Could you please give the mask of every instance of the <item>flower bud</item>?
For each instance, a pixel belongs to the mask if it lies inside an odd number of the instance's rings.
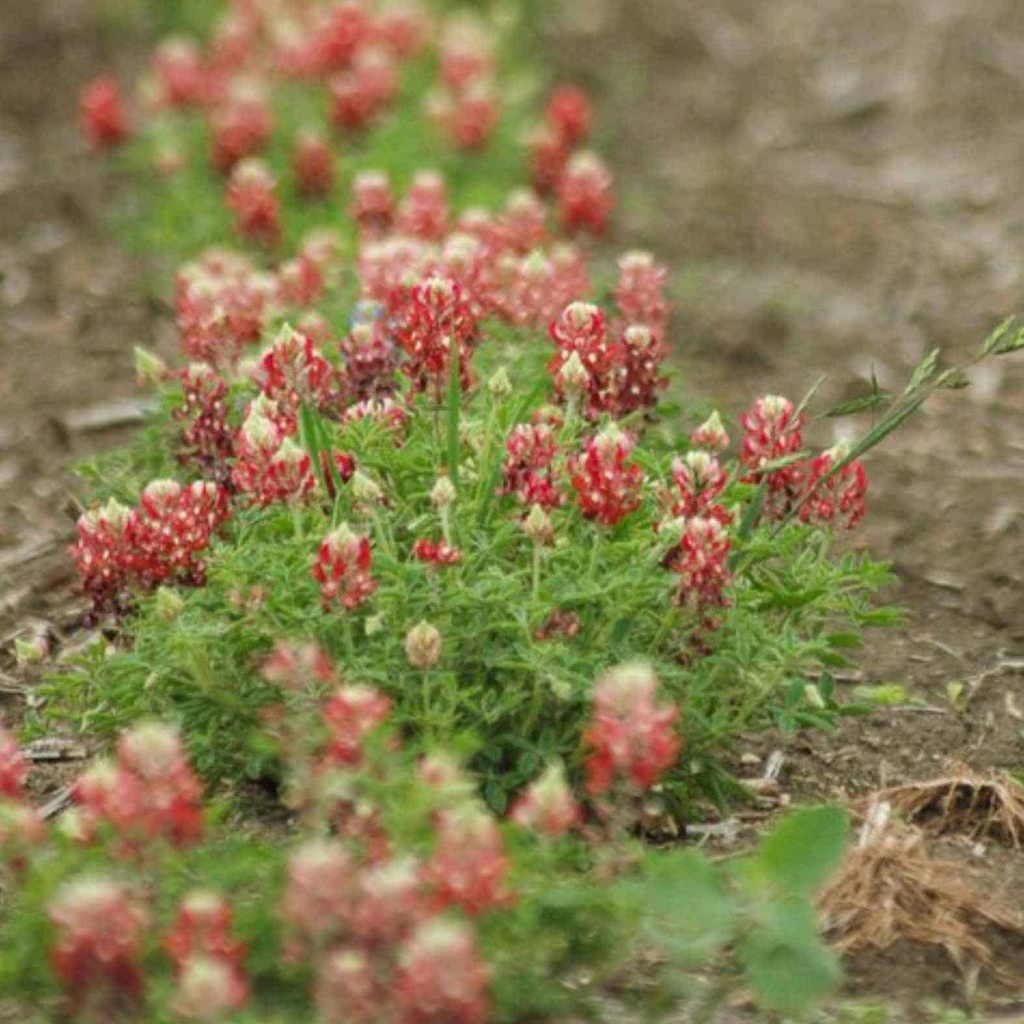
[[[441,475],[438,478],[431,492],[430,499],[433,505],[440,510],[446,509],[454,503],[457,497],[457,492],[455,487],[447,475]]]
[[[361,471],[356,471],[351,480],[352,497],[359,503],[376,503],[383,497],[383,492],[379,485]]]
[[[134,349],[135,372],[140,382],[153,385],[157,384],[165,378],[167,373],[167,366],[165,362],[153,353],[137,345]]]
[[[185,601],[175,589],[161,586],[157,589],[155,597],[155,609],[157,617],[162,621],[169,622],[177,618],[185,606]]]
[[[367,618],[365,624],[364,629],[366,637],[371,637],[378,634],[384,630],[386,617],[384,612],[380,612]]]
[[[710,449],[714,451],[726,448],[729,443],[729,437],[717,409],[691,434],[691,442],[696,446]]]
[[[553,528],[550,517],[542,506],[534,504],[523,522],[523,531],[534,543],[543,545],[552,543],[554,535]]]
[[[512,392],[513,388],[511,380],[505,367],[500,367],[492,376],[488,382],[488,390],[494,398],[500,401],[509,396]]]
[[[409,662],[414,668],[427,669],[436,665],[440,658],[442,643],[441,635],[437,628],[426,621],[422,621],[408,632],[405,639],[405,649]]]
[[[558,372],[558,383],[562,391],[567,395],[578,397],[586,391],[590,379],[590,375],[583,363],[578,353],[573,351]]]

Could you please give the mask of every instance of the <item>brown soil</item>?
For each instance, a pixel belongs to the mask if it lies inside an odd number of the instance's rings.
[[[968,358],[996,323],[1021,308],[1024,260],[1024,8],[1010,0],[873,0],[852,4],[826,0],[575,0],[550,27],[550,56],[561,74],[588,83],[596,94],[605,129],[603,144],[625,193],[618,228],[623,244],[647,246],[676,268],[678,345],[684,360],[683,393],[712,395],[730,420],[759,394],[777,391],[797,398],[822,373],[826,402],[863,392],[873,364],[881,385],[899,387],[923,352],[938,345],[949,363]],[[920,705],[880,711],[867,719],[847,719],[832,735],[805,733],[750,742],[748,754],[785,753],[781,787],[795,801],[859,794],[872,788],[936,775],[951,756],[978,768],[1021,770],[1024,751],[1024,532],[1020,526],[1024,498],[1024,357],[984,365],[969,391],[942,396],[870,458],[871,509],[854,542],[893,562],[901,580],[892,598],[912,613],[908,629],[871,636],[858,683],[900,683]],[[959,977],[943,957],[905,948],[851,962],[852,991],[891,997],[913,1008],[932,996],[963,998]],[[1024,909],[1022,855],[990,844],[979,857],[964,846],[966,870]],[[1024,949],[1019,941],[1000,950],[1008,966],[1024,975]],[[826,423],[817,440],[832,443]]]
[[[1010,0],[774,0],[574,0],[550,25],[552,62],[563,72],[595,87],[610,154],[626,192],[618,229],[622,243],[648,245],[676,267],[685,393],[712,395],[730,417],[761,392],[801,393],[820,372],[829,374],[824,397],[845,397],[874,363],[881,383],[897,385],[924,350],[939,344],[949,360],[964,358],[999,319],[1019,308],[1024,266],[1024,8]],[[76,457],[119,438],[115,432],[69,432],[60,425],[68,412],[134,395],[131,346],[173,349],[167,313],[148,300],[138,261],[112,243],[101,221],[116,186],[90,164],[73,125],[79,83],[134,49],[121,33],[116,53],[108,47],[91,0],[15,3],[0,23],[0,721],[16,721],[21,705],[10,642],[41,627],[61,632],[76,620],[65,551],[74,518],[73,492],[64,468]],[[750,742],[748,754],[785,753],[782,789],[796,801],[852,794],[938,773],[949,756],[979,768],[1019,770],[1024,742],[1024,568],[1024,403],[1023,356],[986,367],[970,391],[938,399],[871,460],[871,512],[856,541],[893,560],[902,580],[893,598],[912,612],[908,629],[871,637],[860,682],[903,684],[920,705],[844,721],[833,735],[801,734]],[[913,1008],[932,996],[961,999],[965,988],[944,957],[907,946],[850,961],[850,992],[891,998]],[[966,873],[1024,910],[1024,856],[990,842],[981,850],[948,838],[932,841],[937,854],[963,857]],[[998,947],[1007,966],[1024,974],[1024,941]],[[38,773],[40,796],[58,786],[63,770]],[[950,701],[949,683],[963,683],[962,697]]]

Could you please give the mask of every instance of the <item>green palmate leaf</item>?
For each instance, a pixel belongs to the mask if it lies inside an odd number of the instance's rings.
[[[734,897],[725,889],[721,872],[695,851],[678,851],[665,854],[657,854],[649,859],[644,878],[625,890],[629,909],[642,922],[641,941],[651,943],[678,965],[692,967],[705,961],[727,942],[733,932],[737,909]]]
[[[768,904],[758,908],[754,925],[748,931],[737,952],[746,982],[753,991],[761,1007],[786,1014],[800,1014],[828,993],[840,979],[840,968],[836,957],[819,939],[814,909],[803,899]]]
[[[908,395],[922,385],[934,374],[937,364],[939,349],[935,348],[930,351],[918,364],[912,372],[903,394]]]
[[[849,827],[847,813],[839,807],[819,807],[796,812],[785,818],[766,836],[759,851],[751,863],[755,877],[788,894],[807,895],[818,889],[839,866],[846,847]]]

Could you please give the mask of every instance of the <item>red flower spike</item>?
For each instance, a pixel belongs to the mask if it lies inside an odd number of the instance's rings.
[[[545,111],[546,122],[568,148],[574,148],[587,139],[590,133],[593,116],[593,109],[589,100],[582,90],[573,86],[561,86],[554,90],[549,98]]]
[[[564,309],[560,317],[551,323],[549,333],[558,350],[546,366],[554,381],[556,394],[564,403],[572,397],[582,397],[581,410],[590,420],[597,420],[601,414],[615,410],[619,385],[621,357],[620,351],[608,332],[603,312],[596,306],[583,302],[574,302]],[[575,375],[570,377],[565,369],[571,361],[575,372],[584,371],[577,383]]]
[[[269,318],[278,287],[272,276],[257,272],[244,257],[210,253],[199,263],[186,266],[176,277],[177,316],[182,338],[182,349],[189,358],[216,366],[234,366],[245,348],[259,341]]]
[[[540,194],[546,195],[555,191],[563,177],[571,155],[571,150],[560,133],[548,126],[533,131],[527,141],[530,163],[532,185]]]
[[[319,1018],[326,1024],[375,1024],[381,1019],[381,1008],[389,1003],[389,991],[367,954],[360,949],[347,946],[332,950],[322,961],[318,971],[315,992],[315,1000]]]
[[[668,272],[667,267],[657,263],[649,252],[635,251],[624,254],[618,261],[620,274],[615,293],[615,303],[628,325],[645,325],[659,338],[663,336],[668,324],[671,307],[664,293]]]
[[[88,142],[96,149],[111,149],[121,144],[128,138],[129,130],[118,83],[113,77],[104,76],[91,81],[81,92],[79,104],[81,130]]]
[[[388,698],[372,687],[357,685],[344,685],[323,706],[323,719],[328,728],[329,736],[324,763],[336,766],[351,766],[362,762],[364,740],[372,732],[380,727],[388,718],[392,704]]]
[[[409,190],[398,209],[396,227],[403,234],[426,241],[438,241],[447,233],[450,215],[444,178],[437,171],[421,171],[416,173]]]
[[[446,541],[435,542],[422,538],[416,541],[413,546],[413,556],[419,561],[439,566],[449,566],[459,563],[463,557],[462,552],[450,546]]]
[[[676,518],[689,518],[695,516],[705,516],[717,519],[724,527],[732,522],[732,515],[719,504],[719,500],[728,482],[728,474],[716,456],[708,452],[697,450],[674,460],[672,466],[672,475],[676,490],[663,495],[670,516]]]
[[[585,763],[588,792],[594,796],[604,795],[618,783],[641,793],[651,788],[675,762],[681,749],[681,742],[674,729],[680,710],[673,704],[657,704],[658,681],[651,669],[644,665],[626,665],[611,671],[594,685],[594,716],[584,736],[584,743],[588,751]]]
[[[176,918],[163,943],[164,948],[171,960],[176,972],[180,975],[191,958],[198,956],[207,957],[224,963],[237,973],[244,989],[243,964],[248,948],[231,936],[233,915],[231,906],[219,894],[201,891],[190,894],[180,904]]]
[[[690,436],[691,444],[696,448],[708,449],[713,452],[720,452],[725,450],[730,443],[730,439],[719,414],[716,410],[709,416],[707,420],[695,429]]]
[[[235,228],[239,235],[248,240],[267,247],[275,246],[281,237],[280,208],[275,192],[277,182],[264,163],[257,158],[249,157],[239,162],[231,172],[226,195],[226,204],[235,213]]]
[[[449,22],[445,27],[440,43],[441,77],[444,84],[454,92],[460,92],[479,80],[492,78],[495,64],[493,39],[481,22],[470,17],[463,17]]]
[[[849,529],[855,527],[866,511],[865,497],[868,485],[867,474],[859,460],[853,460],[835,474],[832,469],[847,457],[849,451],[842,445],[838,445],[811,460],[804,486],[804,497],[800,506],[799,516],[802,522],[821,524],[831,523],[839,519],[845,520],[844,525]]]
[[[448,136],[457,147],[470,151],[481,150],[487,145],[493,135],[499,119],[499,106],[493,89],[488,83],[480,82],[455,95],[444,120]]]
[[[508,905],[514,898],[505,885],[509,866],[498,829],[490,813],[470,806],[440,812],[437,823],[437,845],[425,872],[438,909],[457,905],[464,913],[474,916],[495,908]]]
[[[498,493],[502,495],[514,494],[521,504],[528,508],[536,505],[547,510],[563,505],[566,499],[554,480],[554,462],[558,451],[555,430],[550,426],[544,423],[536,425],[519,424],[512,431],[506,443],[507,456],[503,468],[503,483]]]
[[[704,516],[698,516],[685,520],[680,542],[664,557],[663,564],[680,578],[674,600],[676,604],[700,613],[707,613],[710,609],[727,607],[729,603],[723,592],[732,580],[727,561],[732,546],[723,524],[728,513],[713,505]],[[704,625],[713,624],[709,618]]]
[[[634,325],[626,328],[619,351],[622,362],[619,371],[615,402],[615,413],[619,418],[639,410],[653,409],[657,405],[658,395],[668,384],[668,379],[661,375],[661,367],[667,352],[666,347],[647,326]]]
[[[124,885],[101,877],[85,877],[66,883],[58,890],[48,907],[48,915],[56,930],[50,956],[53,973],[66,994],[68,1016],[87,1014],[98,1020],[119,1018],[139,1019],[144,998],[145,983],[142,966],[145,914],[134,904]]]
[[[198,45],[191,39],[179,37],[170,37],[161,42],[154,51],[150,63],[157,85],[157,104],[162,107],[179,108],[202,106],[207,102],[209,94],[209,82]]]
[[[352,202],[349,212],[360,228],[363,237],[379,238],[389,233],[393,225],[396,209],[396,204],[388,176],[384,172],[370,171],[357,174],[353,180],[352,191]]]
[[[234,432],[228,422],[228,385],[207,363],[194,363],[180,372],[183,400],[182,405],[173,410],[172,415],[175,420],[186,424],[179,443],[178,460],[184,465],[194,466],[204,477],[225,486],[230,480],[230,462],[235,453]]]
[[[765,464],[798,454],[802,446],[802,429],[805,419],[803,413],[798,413],[790,401],[780,396],[771,395],[759,399],[752,409],[741,416],[741,423],[745,431],[740,458],[744,466],[750,471],[744,480],[756,483],[766,482],[768,490],[763,506],[763,515],[769,519],[783,518],[794,506],[804,488],[805,462],[800,461],[766,474],[759,472]]]
[[[589,440],[581,454],[571,456],[569,462],[572,487],[576,490],[578,503],[585,518],[594,519],[604,526],[614,526],[640,506],[640,493],[644,480],[643,468],[627,463],[635,443],[630,435],[611,426]]]
[[[213,136],[211,160],[215,169],[224,174],[229,173],[243,159],[256,155],[266,148],[274,128],[270,107],[261,92],[246,88],[237,90],[215,109],[210,119]]]
[[[0,800],[22,803],[25,798],[24,784],[29,771],[29,765],[14,737],[6,730],[0,727]]]
[[[560,222],[565,230],[572,231],[585,228],[596,235],[602,235],[606,231],[614,201],[612,194],[613,177],[604,162],[595,154],[588,151],[578,153],[570,158],[558,183],[559,214]]]
[[[564,770],[560,765],[552,765],[516,799],[509,814],[511,820],[522,827],[539,832],[550,838],[557,838],[579,824],[582,819],[581,809],[574,798],[566,780]]]
[[[468,389],[472,381],[470,364],[476,339],[477,317],[458,284],[447,278],[429,277],[413,287],[405,314],[396,331],[397,339],[407,357],[401,368],[410,379],[413,393],[426,392],[433,401],[441,403],[447,391],[453,345],[459,349],[459,375],[463,390]]]
[[[336,839],[315,839],[306,842],[291,854],[288,865],[287,879],[280,909],[280,917],[296,934],[301,943],[320,946],[341,933],[349,919],[354,902],[357,870],[351,854],[343,843]]]
[[[277,298],[282,305],[300,308],[312,306],[322,296],[325,282],[323,274],[316,262],[301,252],[298,257],[281,264],[277,272],[278,291]],[[325,323],[325,333],[330,332]]]
[[[339,344],[339,349],[344,361],[344,374],[346,385],[356,399],[361,400],[393,396],[397,387],[396,373],[398,366],[399,353],[380,321],[373,324],[358,324]]]
[[[466,925],[442,919],[433,919],[420,926],[405,945],[400,955],[398,976],[395,981],[394,997],[397,1004],[399,1024],[483,1024],[489,1013],[488,972],[476,948],[473,933]]]
[[[285,325],[271,347],[262,357],[254,376],[255,381],[265,396],[290,420],[295,418],[301,405],[306,403],[323,412],[333,411],[340,403],[342,383],[336,370],[317,350],[311,339]]]
[[[176,990],[168,1006],[177,1017],[188,1020],[211,1020],[220,1019],[239,1010],[249,1001],[249,987],[243,972],[225,960],[200,954],[196,954],[189,957],[182,965],[178,974]]]
[[[413,56],[421,50],[426,41],[430,27],[429,21],[426,11],[417,4],[400,0],[386,4],[378,13],[373,25],[373,36],[399,58],[407,58]]]
[[[329,195],[333,189],[335,178],[334,156],[330,143],[316,131],[306,131],[299,134],[295,141],[292,157],[292,164],[298,190],[300,195],[308,199],[323,198]]]
[[[364,869],[358,881],[355,902],[350,921],[351,932],[362,948],[387,955],[396,944],[405,940],[416,926],[429,913],[423,893],[421,865],[411,857],[387,859]]]
[[[314,577],[320,584],[323,606],[329,610],[337,601],[346,611],[352,611],[366,601],[377,590],[377,581],[371,576],[372,552],[368,538],[354,534],[349,527],[343,525],[327,535],[320,547],[317,560],[312,570]]]

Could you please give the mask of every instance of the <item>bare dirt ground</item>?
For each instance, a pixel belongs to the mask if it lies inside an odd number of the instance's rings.
[[[648,246],[677,268],[678,345],[685,361],[684,391],[713,394],[731,418],[759,394],[777,391],[797,398],[820,373],[829,375],[822,395],[839,400],[864,389],[873,363],[882,386],[900,386],[922,353],[938,345],[949,364],[969,357],[995,324],[1024,306],[1024,6],[1011,0],[642,0],[580,0],[549,25],[550,55],[563,74],[590,83],[598,98],[613,166],[625,191],[618,231],[624,244]],[[871,509],[854,542],[893,562],[901,580],[893,598],[912,613],[908,629],[872,637],[863,659],[863,683],[899,683],[924,705],[845,722],[833,736],[803,734],[751,745],[762,756],[775,746],[787,755],[781,782],[796,800],[857,794],[881,785],[934,776],[948,758],[1019,773],[1024,759],[1024,529],[1024,358],[1010,358],[977,371],[971,391],[941,396],[870,459]],[[938,957],[907,948],[852,963],[853,990],[901,998],[912,1008],[931,996],[963,996],[956,974]],[[1015,907],[1023,907],[1024,858],[991,845],[964,867]],[[1000,951],[1011,968],[1024,974],[1024,951],[1018,941]]]
[[[112,60],[98,27],[98,4],[77,0],[13,1],[0,20],[0,635],[9,642],[13,631],[30,629],[29,615],[61,623],[73,570],[63,552],[76,516],[65,468],[70,461],[115,438],[113,433],[76,421],[76,413],[135,395],[131,354],[133,344],[151,345],[162,317],[147,298],[138,260],[114,244],[100,221],[118,185],[97,171],[75,128],[77,89]]]

